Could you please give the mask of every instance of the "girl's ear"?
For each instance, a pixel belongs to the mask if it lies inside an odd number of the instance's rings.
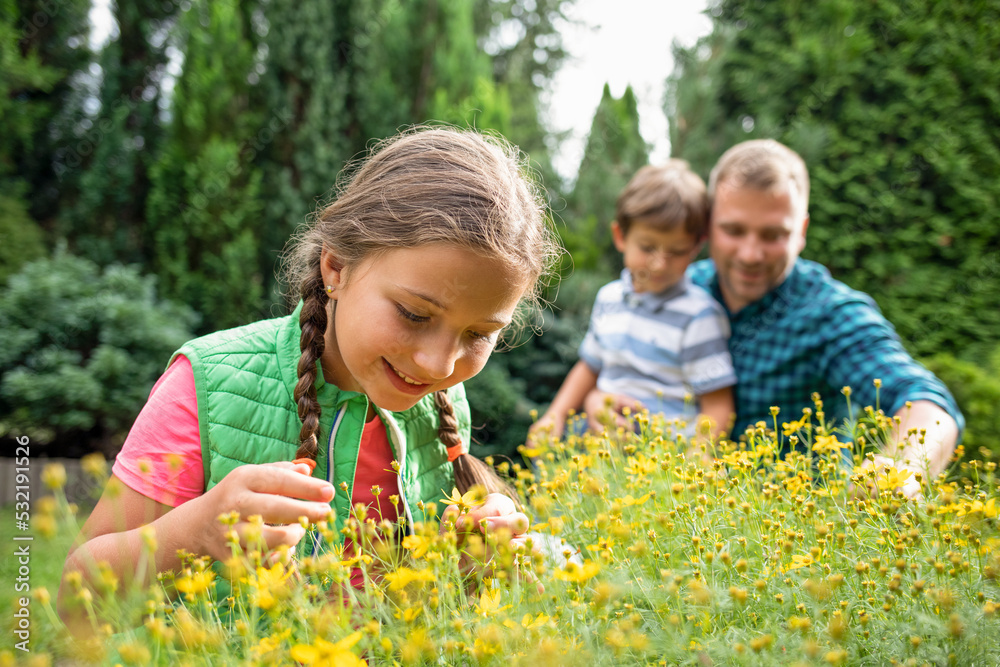
[[[330,299],[336,299],[339,290],[343,283],[344,264],[336,254],[325,245],[321,252],[320,269],[323,277],[324,287]]]

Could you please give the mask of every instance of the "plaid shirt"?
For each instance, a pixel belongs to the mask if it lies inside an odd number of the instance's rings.
[[[882,379],[877,403],[890,416],[905,406],[905,401],[930,400],[953,416],[961,430],[965,421],[946,386],[905,351],[892,325],[884,318],[872,298],[833,279],[823,265],[799,258],[785,281],[765,296],[734,314],[726,308],[731,324],[730,350],[739,381],[735,389],[736,423],[732,433],[737,436],[758,420],[772,425],[771,406],[779,406],[778,425],[800,419],[804,407],[813,407],[811,394],[818,391],[823,401],[827,423],[839,426],[848,415],[847,402],[841,391],[844,386],[851,386],[851,408],[856,416],[860,408],[877,405],[874,378]],[[705,287],[725,307],[713,261],[703,259],[687,269],[694,283]]]

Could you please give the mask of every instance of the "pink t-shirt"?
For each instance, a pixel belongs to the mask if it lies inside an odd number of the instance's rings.
[[[197,401],[193,371],[190,361],[181,354],[174,361],[153,387],[149,399],[137,417],[115,462],[111,472],[130,488],[162,504],[174,507],[202,494],[204,489],[204,475],[197,410]]]
[[[113,473],[130,488],[162,504],[175,507],[202,494],[204,487],[204,475],[197,410],[197,401],[193,371],[189,360],[180,354],[154,386],[147,402],[139,414],[113,466]],[[389,501],[390,495],[399,495],[398,476],[390,467],[394,458],[383,423],[377,418],[366,423],[361,442],[351,504],[363,503],[372,508],[372,515],[396,522],[396,511]],[[383,489],[377,498],[372,494],[371,488],[377,484]]]

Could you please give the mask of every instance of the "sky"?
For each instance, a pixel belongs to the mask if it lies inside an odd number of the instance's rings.
[[[570,132],[552,159],[556,170],[565,180],[575,177],[593,117],[605,83],[609,84],[613,95],[619,98],[630,84],[639,101],[640,131],[652,148],[650,157],[651,163],[662,162],[670,153],[667,122],[663,109],[665,82],[673,68],[671,45],[676,40],[687,47],[711,30],[711,21],[704,13],[706,0],[576,0],[567,11],[568,22],[559,27],[569,56],[555,76],[547,98],[548,110],[546,122],[550,130]],[[90,17],[95,27],[90,40],[95,47],[106,40],[113,25],[110,17],[109,0],[95,0]]]
[[[577,0],[567,13],[572,22],[561,29],[564,46],[570,55],[556,74],[548,101],[548,127],[554,131],[569,130],[570,134],[554,157],[554,166],[563,178],[573,178],[577,171],[591,123],[605,83],[609,84],[612,95],[619,98],[630,83],[639,101],[640,133],[652,147],[650,158],[651,163],[663,162],[670,154],[667,121],[663,111],[664,83],[674,67],[670,48],[675,39],[687,47],[711,31],[711,20],[703,14],[707,0]]]

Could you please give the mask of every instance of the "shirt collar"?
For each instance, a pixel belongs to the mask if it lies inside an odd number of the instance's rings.
[[[621,271],[620,277],[623,284],[623,300],[631,306],[640,306],[650,311],[655,311],[660,309],[669,301],[684,293],[691,283],[690,278],[686,275],[676,284],[659,293],[641,292],[635,292],[630,271],[626,268]]]

